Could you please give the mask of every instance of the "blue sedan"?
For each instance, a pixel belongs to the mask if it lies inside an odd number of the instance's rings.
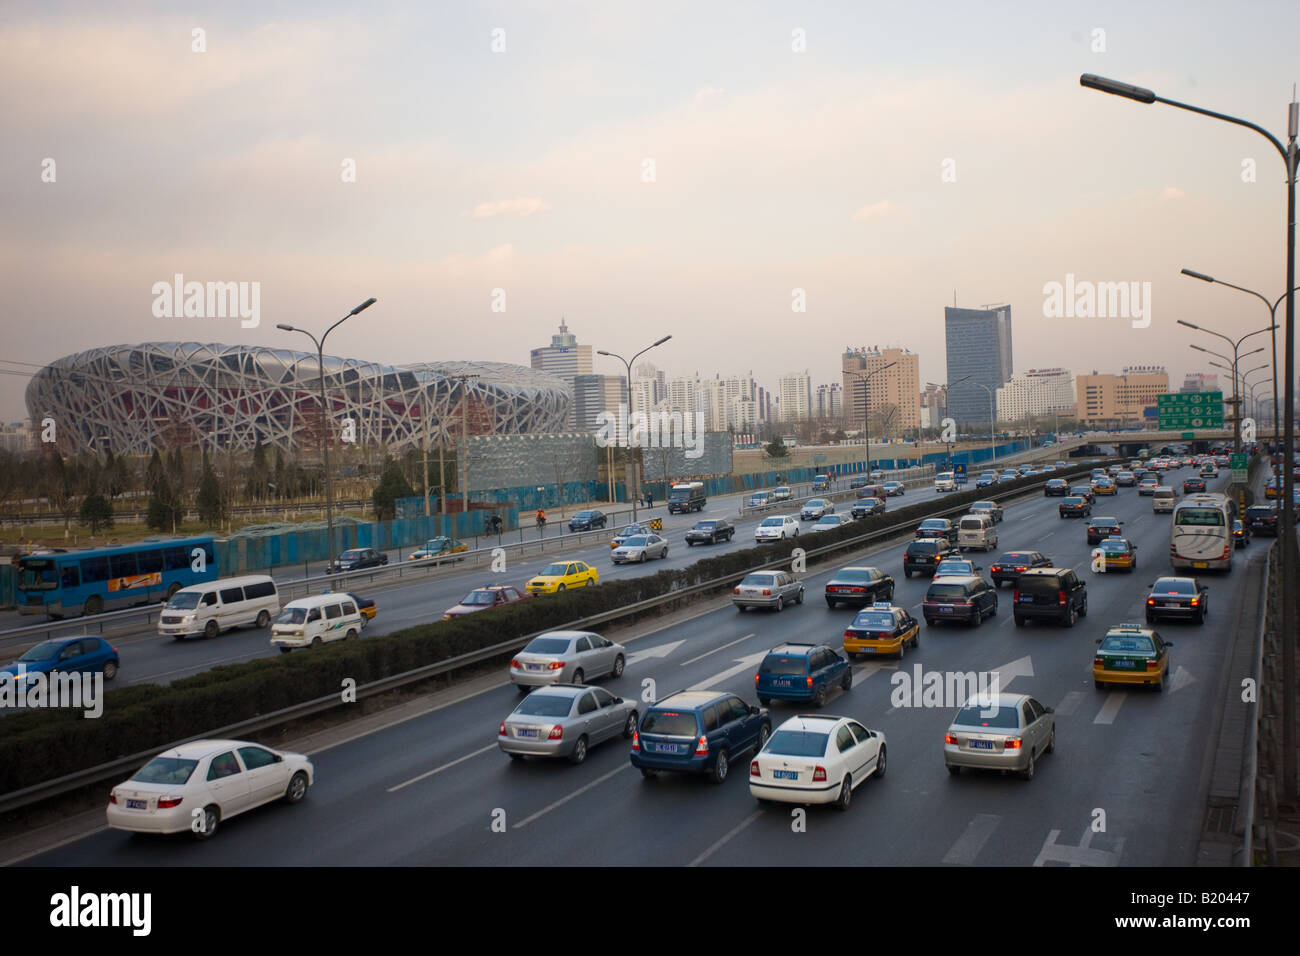
[[[59,672],[102,672],[105,680],[112,680],[118,671],[120,662],[117,650],[102,638],[84,635],[76,637],[55,639],[38,644],[27,651],[16,661],[0,669],[0,674],[13,679],[21,670],[27,674]]]

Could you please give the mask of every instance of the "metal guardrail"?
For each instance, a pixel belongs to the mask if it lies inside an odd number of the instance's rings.
[[[0,813],[8,812],[110,779],[137,768],[161,751],[195,740],[232,738],[314,715],[346,704],[341,694],[335,693],[222,727],[56,778],[0,796]],[[674,590],[668,593],[541,631],[510,639],[491,646],[374,681],[356,688],[352,696],[358,701],[488,660],[524,646],[535,637],[553,630],[570,629],[579,630],[638,614],[658,606],[729,586],[754,571],[781,567],[790,561],[787,553],[745,570]],[[804,551],[805,557],[814,559],[830,553],[855,550],[876,541],[888,539],[911,529],[914,522],[910,520]],[[1005,500],[1036,495],[1036,486],[991,494],[988,500]],[[954,506],[937,512],[940,516],[961,511],[965,506]]]

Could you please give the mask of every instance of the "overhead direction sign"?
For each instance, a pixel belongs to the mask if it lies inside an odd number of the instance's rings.
[[[1164,393],[1157,397],[1158,430],[1179,430],[1203,428],[1224,428],[1223,399],[1222,392]]]

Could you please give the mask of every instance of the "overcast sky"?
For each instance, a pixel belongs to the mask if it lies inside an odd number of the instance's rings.
[[[844,346],[901,346],[919,353],[922,380],[945,380],[943,306],[1012,305],[1015,370],[1052,367],[1119,372],[1121,365],[1166,364],[1176,389],[1187,370],[1212,370],[1188,342],[1223,351],[1213,338],[1174,325],[1179,317],[1238,336],[1269,324],[1258,300],[1178,275],[1187,266],[1276,297],[1285,291],[1285,192],[1282,161],[1258,134],[1163,105],[1146,106],[1079,87],[1084,71],[1151,87],[1160,95],[1248,118],[1285,137],[1300,31],[1300,3],[676,3],[568,2],[299,4],[261,1],[213,4],[8,2],[0,10],[0,281],[5,291],[0,358],[37,364],[102,344],[181,340],[303,348],[307,338],[275,330],[278,321],[321,330],[370,295],[379,303],[331,334],[329,352],[384,362],[485,359],[529,364],[529,348],[546,345],[563,315],[580,342],[630,355],[665,333],[674,338],[651,356],[670,375],[751,373],[769,388],[783,372],[808,369],[815,384],[836,380]],[[238,318],[155,318],[153,285],[181,273],[187,280],[260,282],[260,326],[242,329]],[[1150,282],[1152,319],[1045,317],[1045,283]],[[24,377],[0,374],[0,419],[24,418]],[[806,292],[806,312],[792,312],[794,289]],[[597,358],[597,371],[622,372],[621,363]],[[505,290],[505,312],[493,312],[494,289]]]

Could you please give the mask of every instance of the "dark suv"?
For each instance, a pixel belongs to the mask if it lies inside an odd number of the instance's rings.
[[[1276,504],[1266,504],[1248,506],[1244,513],[1244,520],[1246,524],[1253,533],[1277,536],[1280,512]]]
[[[1028,570],[1020,575],[1013,596],[1013,616],[1017,626],[1023,626],[1028,620],[1049,620],[1072,627],[1077,619],[1087,615],[1087,595],[1085,583],[1070,568],[1042,568]]]
[[[766,705],[771,699],[809,701],[819,707],[824,705],[831,688],[837,685],[848,691],[852,685],[852,670],[849,661],[827,645],[797,642],[788,642],[772,649],[763,660],[755,676],[756,695],[760,703]]]
[[[704,773],[716,784],[726,780],[732,759],[752,749],[757,752],[771,735],[771,721],[767,709],[748,705],[735,694],[689,690],[672,694],[650,706],[642,717],[633,739],[630,760],[648,778],[661,771]]]
[[[949,543],[946,538],[918,538],[908,543],[905,551],[903,564],[905,577],[910,578],[913,572],[919,572],[933,574],[939,562],[946,557],[960,557],[960,550]]]
[[[970,626],[978,626],[985,618],[997,614],[998,598],[996,591],[988,582],[977,576],[949,577],[938,577],[931,583],[925,597],[922,610],[927,626],[933,626],[940,621],[963,620]]]

